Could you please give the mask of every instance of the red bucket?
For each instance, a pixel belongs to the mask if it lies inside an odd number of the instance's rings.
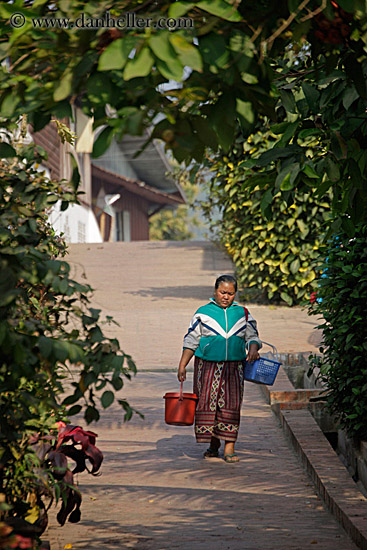
[[[170,425],[185,426],[191,426],[194,422],[196,404],[199,398],[193,393],[183,393],[183,381],[181,381],[181,388],[180,392],[173,392],[164,394],[165,404],[165,422]]]

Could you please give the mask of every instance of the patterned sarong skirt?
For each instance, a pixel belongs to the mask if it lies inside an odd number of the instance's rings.
[[[209,442],[212,435],[226,441],[236,441],[238,435],[240,420],[240,412],[243,396],[244,383],[243,374],[243,364],[239,361],[216,362],[208,361],[195,357],[194,368],[194,379],[193,390],[199,398],[196,409],[195,418],[195,433],[197,442]]]

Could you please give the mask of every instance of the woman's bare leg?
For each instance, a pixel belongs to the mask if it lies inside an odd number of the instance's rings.
[[[235,443],[233,442],[227,441],[225,442],[224,453],[224,457],[226,461],[227,462],[232,463],[240,461],[238,457],[235,453]]]
[[[210,447],[214,450],[218,450],[220,447],[221,443],[219,439],[217,437],[213,436],[211,438]]]
[[[211,437],[210,446],[204,454],[204,458],[213,458],[218,456],[218,451],[220,447],[221,443],[219,439],[217,437],[213,436]]]

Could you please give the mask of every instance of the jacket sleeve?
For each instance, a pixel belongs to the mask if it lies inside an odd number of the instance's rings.
[[[202,335],[201,332],[201,321],[200,316],[196,313],[192,319],[187,333],[184,337],[183,344],[183,349],[190,349],[195,352],[199,345],[200,339]]]
[[[255,343],[257,344],[259,349],[262,347],[262,343],[259,337],[258,331],[257,328],[257,323],[250,313],[248,313],[248,317],[246,329],[245,334],[245,338],[246,344],[250,345],[251,343]]]

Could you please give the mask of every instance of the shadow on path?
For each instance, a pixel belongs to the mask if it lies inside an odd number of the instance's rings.
[[[181,298],[189,298],[207,301],[213,294],[213,286],[206,285],[204,286],[187,286],[168,286],[156,288],[151,287],[146,289],[142,289],[138,291],[131,290],[129,294],[136,296],[156,298],[160,300],[170,298],[176,299]]]

